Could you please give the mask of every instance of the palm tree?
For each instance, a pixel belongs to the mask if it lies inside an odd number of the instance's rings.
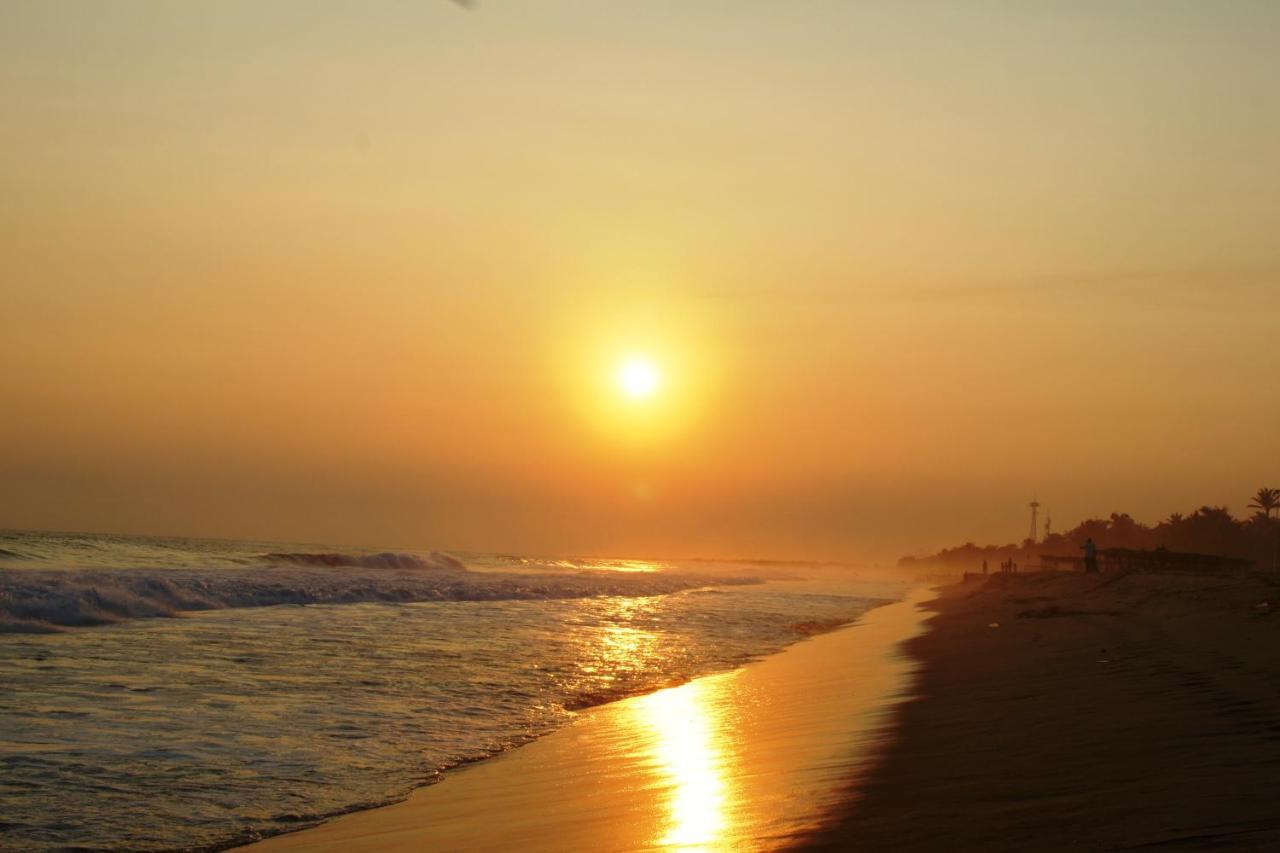
[[[1260,488],[1254,497],[1254,502],[1249,504],[1249,508],[1254,508],[1262,511],[1266,518],[1270,519],[1272,511],[1280,508],[1280,489],[1270,488]]]
[[[1260,488],[1255,496],[1254,501],[1248,507],[1257,509],[1263,513],[1265,518],[1269,521],[1273,510],[1280,508],[1280,490],[1273,488]],[[1273,571],[1280,571],[1280,528],[1276,533],[1276,542],[1273,554]]]

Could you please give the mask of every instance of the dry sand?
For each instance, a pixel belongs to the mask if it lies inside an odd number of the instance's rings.
[[[1273,577],[1209,577],[1178,574],[1052,575],[994,575],[988,582],[944,589],[928,633],[908,642],[907,651],[922,662],[918,699],[898,707],[892,741],[874,774],[851,787],[843,816],[809,846],[819,849],[948,850],[1280,849],[1280,614],[1280,580]]]
[[[909,688],[913,666],[900,652],[902,641],[921,631],[925,614],[918,604],[932,595],[923,589],[907,601],[874,609],[851,627],[813,638],[744,668],[593,709],[568,728],[505,755],[449,774],[441,784],[418,790],[404,803],[341,817],[319,827],[253,844],[253,851],[501,851],[773,850],[801,838],[842,802],[847,784],[872,760],[893,704]]]

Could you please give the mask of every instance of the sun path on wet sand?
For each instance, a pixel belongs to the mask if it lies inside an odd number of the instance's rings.
[[[631,850],[773,850],[814,830],[845,796],[850,782],[875,755],[889,711],[909,687],[912,665],[899,651],[901,642],[922,630],[921,602],[933,595],[923,588],[904,601],[875,608],[849,627],[804,641],[776,655],[738,669],[590,710],[568,728],[500,757],[455,771],[439,784],[419,790],[403,803],[341,817],[321,826],[250,845],[254,851]]]

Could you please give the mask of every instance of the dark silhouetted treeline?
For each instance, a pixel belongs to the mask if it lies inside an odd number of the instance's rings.
[[[978,571],[984,559],[995,572],[1003,561],[1013,560],[1024,566],[1038,564],[1040,555],[1078,556],[1085,541],[1091,537],[1099,548],[1155,549],[1242,558],[1253,561],[1258,568],[1275,568],[1280,539],[1280,518],[1272,515],[1280,506],[1280,490],[1261,488],[1250,505],[1254,515],[1238,520],[1225,506],[1203,506],[1189,514],[1175,513],[1153,526],[1139,522],[1126,513],[1113,513],[1107,518],[1087,519],[1065,533],[1054,533],[1036,544],[1027,540],[1017,544],[979,546],[972,543],[946,549],[927,557],[902,557],[898,566],[917,568],[928,566],[958,571]]]

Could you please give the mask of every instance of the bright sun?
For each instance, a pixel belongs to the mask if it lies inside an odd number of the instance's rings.
[[[636,399],[646,398],[655,393],[661,383],[661,375],[656,365],[647,359],[639,358],[630,358],[619,366],[616,376],[619,389],[627,396]]]

